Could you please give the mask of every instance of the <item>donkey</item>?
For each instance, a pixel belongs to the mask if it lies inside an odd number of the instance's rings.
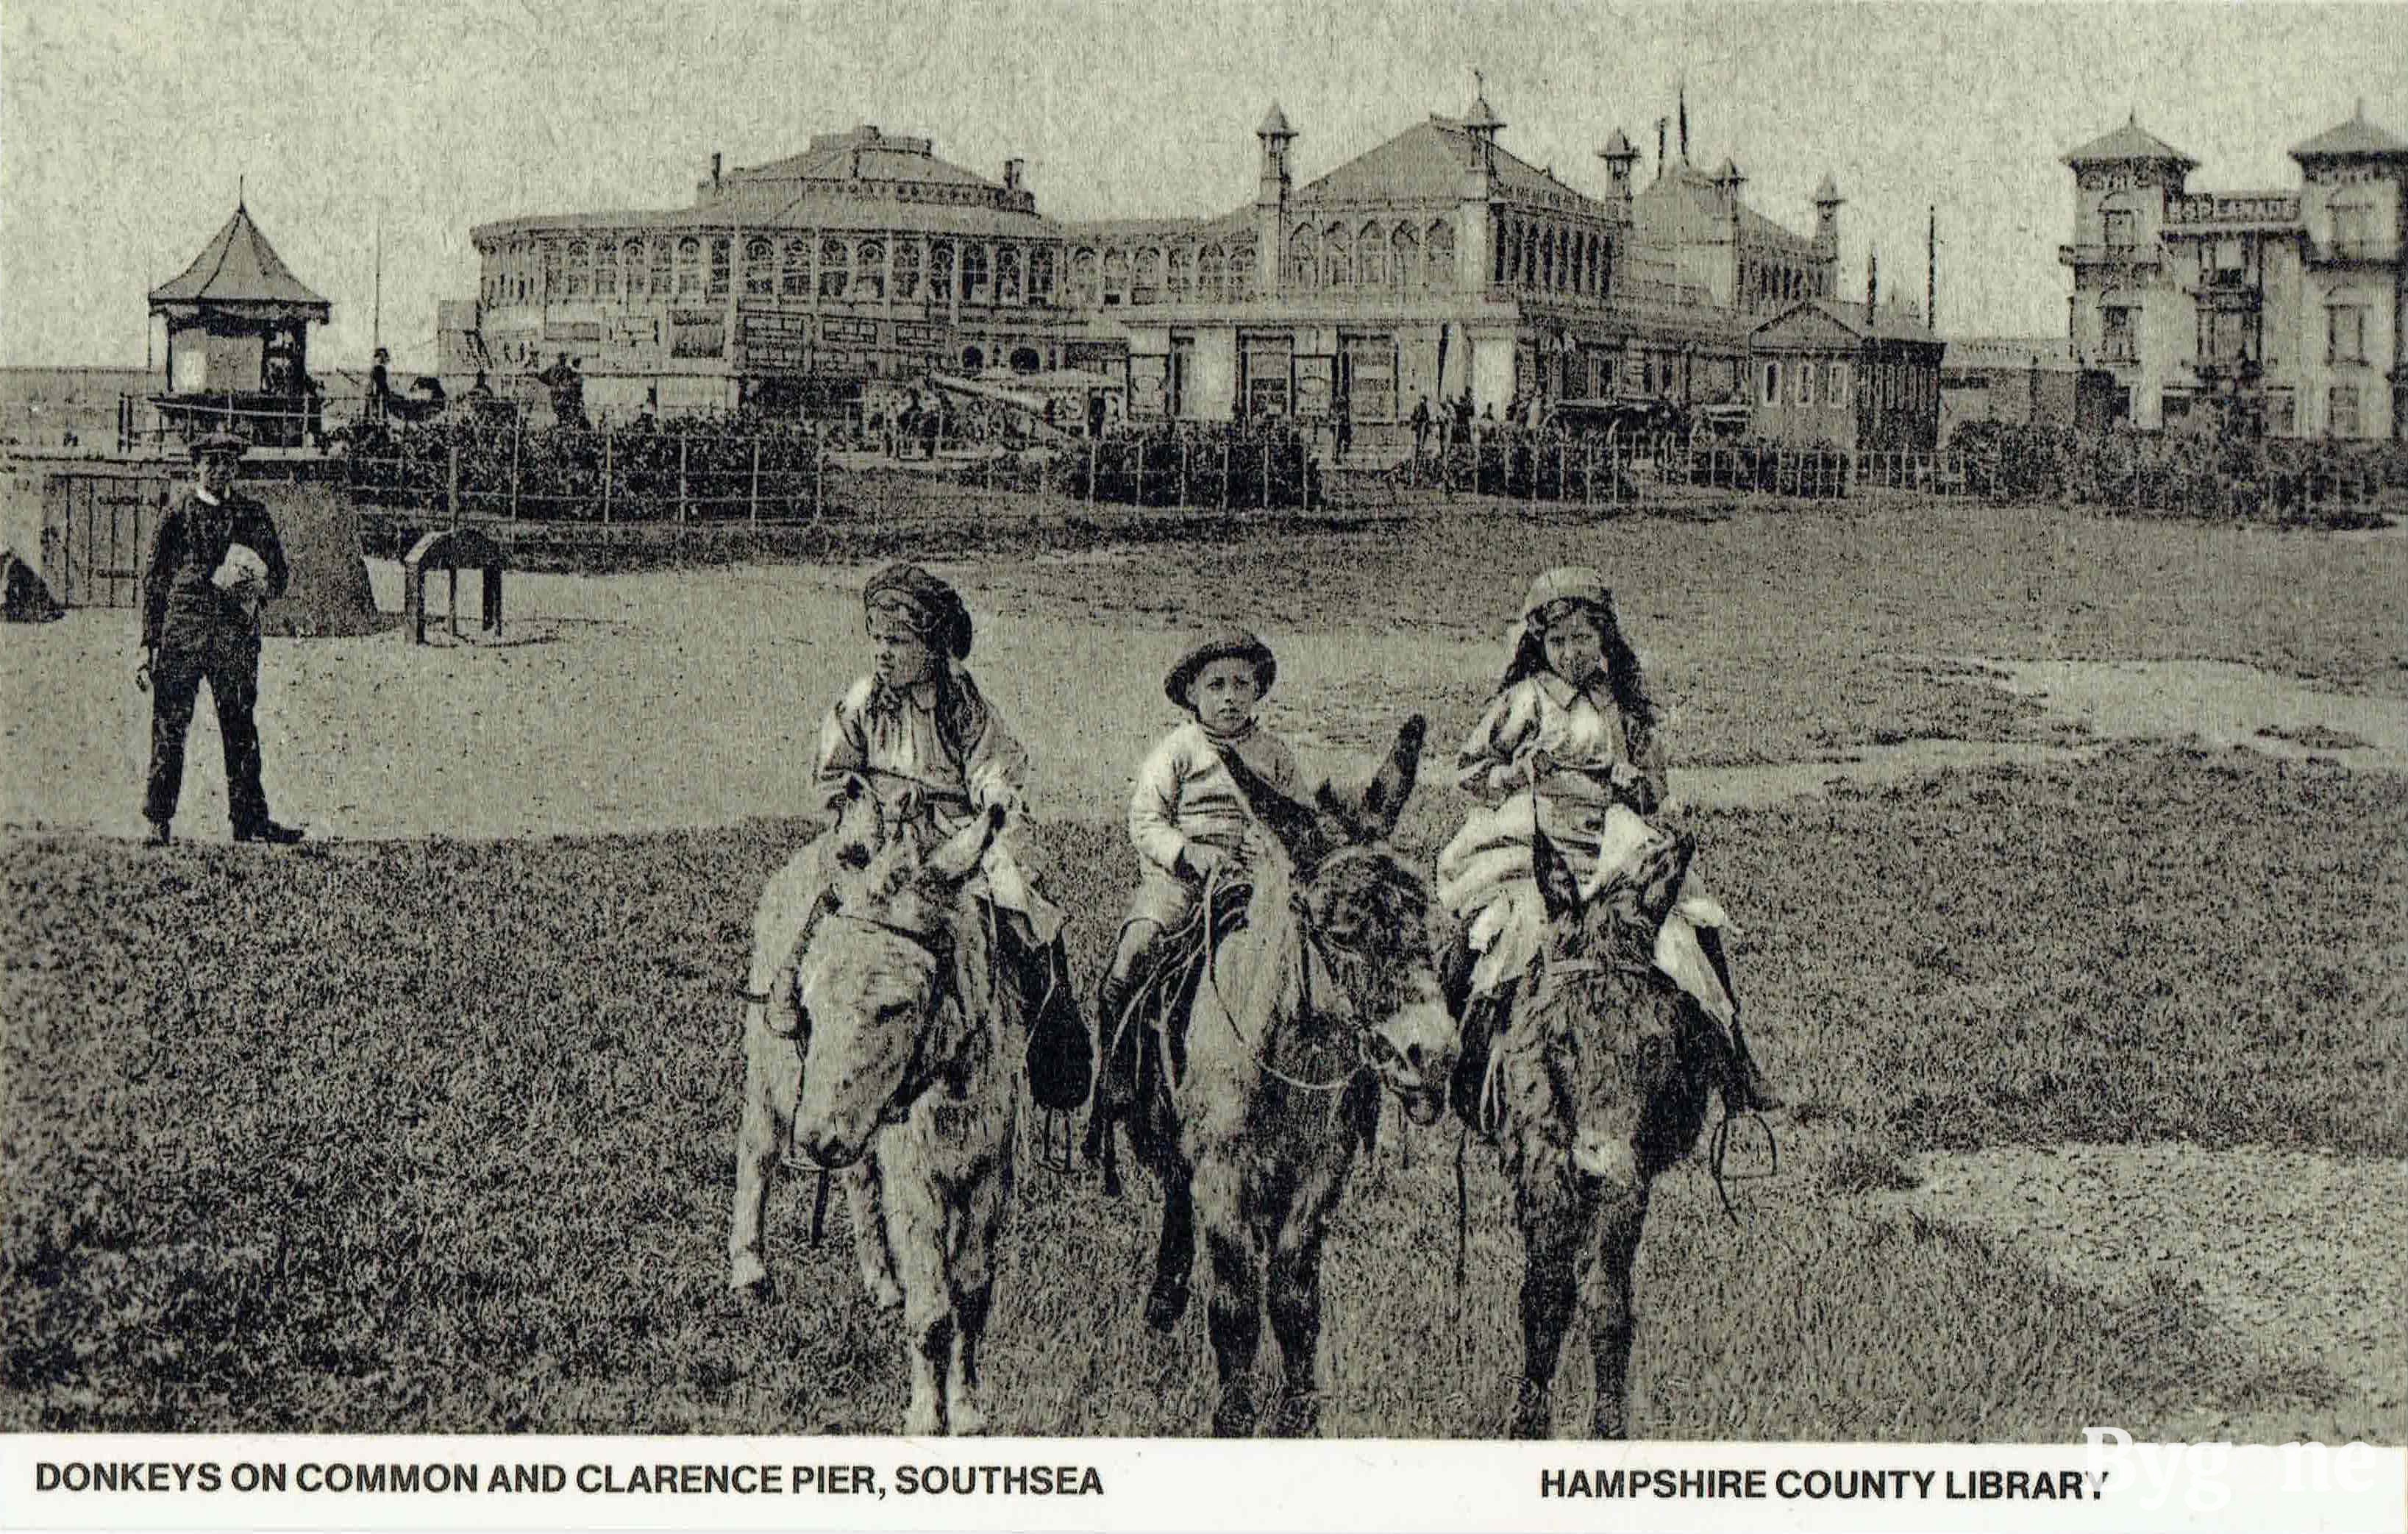
[[[979,1355],[992,1305],[996,1247],[1012,1200],[1017,1101],[1009,1035],[1014,988],[997,984],[993,933],[978,903],[963,892],[1004,821],[997,808],[926,851],[910,828],[890,829],[858,779],[850,782],[833,842],[832,907],[822,912],[804,943],[796,976],[796,1037],[776,1038],[761,1007],[747,1021],[748,1084],[730,1276],[740,1287],[760,1265],[760,1212],[767,1164],[777,1146],[779,1093],[757,1079],[772,1071],[790,1083],[796,1048],[802,1053],[799,1090],[792,1099],[792,1140],[804,1158],[846,1175],[864,1274],[874,1299],[900,1298],[911,1385],[902,1432],[912,1437],[982,1432]]]
[[[1654,962],[1655,937],[1677,897],[1696,847],[1688,835],[1657,841],[1595,891],[1582,891],[1563,854],[1541,833],[1534,843],[1535,870],[1550,931],[1494,1056],[1490,1087],[1502,1124],[1498,1145],[1526,1250],[1520,1305],[1526,1357],[1512,1428],[1518,1439],[1548,1437],[1552,1386],[1576,1297],[1586,1316],[1595,1373],[1594,1433],[1598,1438],[1624,1439],[1628,1427],[1627,1372],[1635,1323],[1631,1281],[1653,1179],[1695,1149],[1707,1115],[1710,1087],[1723,1063],[1712,1021]]]
[[[1403,728],[1386,760],[1359,790],[1322,789],[1314,808],[1290,802],[1232,758],[1228,764],[1273,846],[1256,848],[1244,919],[1206,959],[1180,1062],[1166,1063],[1167,1093],[1147,1093],[1129,1119],[1132,1147],[1164,1186],[1164,1220],[1147,1321],[1162,1331],[1173,1327],[1187,1305],[1198,1226],[1212,1265],[1208,1323],[1220,1385],[1211,1428],[1222,1437],[1254,1433],[1260,1411],[1254,1373],[1265,1310],[1282,1351],[1285,1376],[1272,1431],[1304,1437],[1319,1430],[1318,1355],[1322,1240],[1358,1150],[1373,1134],[1383,1084],[1419,1124],[1439,1118],[1456,1045],[1456,1028],[1440,992],[1425,879],[1383,847],[1412,789],[1426,727],[1417,716]]]

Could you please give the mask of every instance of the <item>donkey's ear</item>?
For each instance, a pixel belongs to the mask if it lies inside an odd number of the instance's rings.
[[[1578,880],[1570,863],[1553,841],[1544,832],[1534,828],[1532,846],[1533,872],[1545,913],[1552,922],[1581,911],[1584,902]]]

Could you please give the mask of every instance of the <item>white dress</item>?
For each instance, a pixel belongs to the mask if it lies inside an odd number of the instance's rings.
[[[1663,802],[1667,782],[1660,750],[1651,741],[1641,760],[1632,760],[1619,711],[1609,696],[1595,697],[1548,672],[1508,687],[1496,697],[1459,753],[1460,786],[1479,802],[1439,860],[1438,900],[1467,925],[1477,959],[1472,977],[1473,994],[1484,996],[1523,975],[1542,946],[1547,920],[1532,866],[1534,828],[1543,829],[1585,890],[1598,890],[1656,838],[1657,832],[1601,779],[1582,773],[1558,772],[1530,789],[1524,762],[1541,749],[1560,764],[1593,767],[1617,763],[1633,769],[1633,796],[1651,805]],[[1735,1009],[1696,938],[1698,926],[1724,926],[1727,916],[1692,870],[1656,940],[1656,964],[1720,1021],[1728,1025]]]

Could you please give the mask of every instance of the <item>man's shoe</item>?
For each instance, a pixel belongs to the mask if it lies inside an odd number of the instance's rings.
[[[145,845],[150,847],[164,847],[172,843],[173,836],[170,823],[163,821],[149,822],[149,829],[145,838]]]
[[[256,842],[276,845],[293,845],[302,841],[306,833],[299,828],[285,826],[269,819],[253,825],[236,828],[234,833],[236,843]]]

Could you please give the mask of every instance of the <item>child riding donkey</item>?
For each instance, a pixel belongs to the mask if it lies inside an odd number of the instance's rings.
[[[959,596],[945,582],[915,565],[900,564],[877,572],[865,587],[866,628],[875,664],[826,714],[820,733],[814,793],[829,810],[840,806],[852,782],[865,784],[891,823],[917,831],[932,847],[995,807],[1015,821],[1023,814],[1027,759],[962,664],[971,650],[973,624]],[[990,846],[968,890],[993,912],[999,966],[1021,997],[1020,1014],[1032,1032],[1027,1062],[1034,1099],[1045,1110],[1068,1112],[1085,1101],[1092,1074],[1090,1047],[1071,982],[1062,935],[1064,913],[1037,889],[1012,854],[1007,836]],[[829,852],[825,837],[802,850],[776,877],[762,905],[751,991],[767,997],[770,1026],[784,1034],[795,1032],[794,962],[833,904],[821,859]]]
[[[1509,661],[1495,696],[1460,752],[1461,786],[1478,803],[1440,859],[1438,899],[1462,924],[1443,971],[1449,999],[1464,1024],[1453,1096],[1458,1114],[1479,1126],[1492,1043],[1509,1012],[1515,989],[1542,946],[1547,919],[1534,875],[1534,841],[1541,832],[1568,861],[1582,888],[1594,888],[1658,839],[1648,821],[1668,799],[1664,751],[1639,660],[1620,630],[1610,592],[1596,570],[1565,566],[1538,576],[1509,635]],[[1762,1111],[1781,1106],[1750,1058],[1721,932],[1724,911],[1691,873],[1657,935],[1656,963],[1728,1033],[1723,1094],[1729,1112]]]
[[[1255,821],[1230,762],[1298,804],[1311,804],[1320,785],[1306,776],[1291,748],[1254,718],[1255,708],[1278,677],[1276,658],[1258,636],[1236,629],[1210,636],[1191,647],[1165,675],[1165,696],[1192,717],[1157,742],[1138,771],[1127,823],[1143,870],[1098,999],[1097,1027],[1106,1054],[1085,1149],[1089,1160],[1102,1159],[1108,1193],[1119,1192],[1111,1125],[1126,1117],[1160,1063],[1148,1067],[1144,1041],[1150,1024],[1132,1005],[1175,959],[1199,954],[1208,922],[1203,902],[1209,889],[1234,890],[1244,882],[1247,837]],[[1180,1019],[1167,1015],[1155,1020],[1175,1029]],[[1173,996],[1161,1012],[1181,1011]]]

